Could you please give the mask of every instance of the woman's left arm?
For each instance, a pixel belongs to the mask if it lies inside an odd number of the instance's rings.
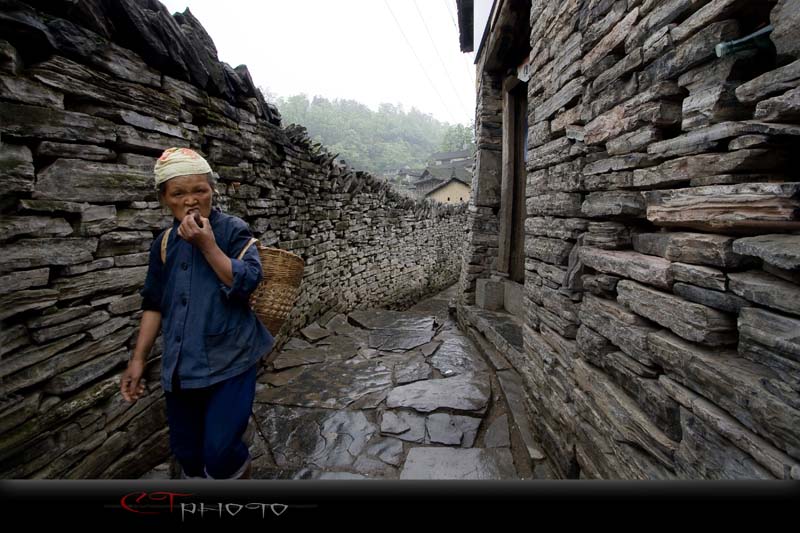
[[[219,288],[228,299],[248,302],[251,294],[263,279],[263,272],[260,257],[255,243],[249,247],[241,260],[236,258],[228,258],[220,250],[220,254],[230,266],[231,281],[229,285],[214,267],[224,284]],[[231,248],[238,255],[253,235],[246,226],[242,228],[237,228],[234,233],[234,237],[231,241]],[[223,258],[217,260],[223,263]]]
[[[213,246],[202,250],[202,252],[207,261],[223,284],[228,287],[232,287],[235,280],[232,262],[233,260],[225,255],[225,254],[215,242]]]
[[[179,234],[191,242],[197,245],[221,282],[220,289],[229,300],[238,300],[247,302],[250,295],[262,280],[263,276],[260,257],[255,246],[250,246],[242,259],[230,258],[218,245],[211,230],[209,220],[203,217],[204,228],[198,227],[192,217],[187,217],[179,229]],[[249,241],[253,236],[246,222],[237,219],[232,230],[228,248],[238,253]]]

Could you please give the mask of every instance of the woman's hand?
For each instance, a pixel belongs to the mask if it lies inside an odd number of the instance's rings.
[[[212,250],[216,245],[215,237],[208,218],[205,218],[199,215],[198,216],[202,222],[202,228],[196,223],[192,212],[185,216],[178,229],[178,234],[183,238],[204,252]]]
[[[129,361],[127,369],[123,373],[120,384],[120,390],[123,397],[127,402],[132,403],[138,400],[145,390],[144,381],[142,377],[144,370],[144,361],[134,358]]]

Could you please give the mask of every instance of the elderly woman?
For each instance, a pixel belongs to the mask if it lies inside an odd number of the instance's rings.
[[[120,385],[122,396],[127,402],[134,402],[145,392],[142,378],[146,359],[163,324],[163,347],[161,383],[165,392],[171,447],[182,468],[182,478],[249,478],[250,458],[247,446],[242,440],[252,408],[258,362],[271,349],[274,339],[249,307],[249,296],[263,278],[259,255],[255,246],[250,246],[241,260],[236,258],[252,236],[247,224],[240,218],[222,213],[211,201],[215,190],[210,166],[199,154],[187,148],[169,148],[155,164],[155,182],[160,202],[171,210],[174,220],[166,244],[166,262],[161,261],[162,231],[151,246],[147,276],[141,292],[143,312],[138,340]]]

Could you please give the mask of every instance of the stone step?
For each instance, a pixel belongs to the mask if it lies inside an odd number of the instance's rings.
[[[480,449],[481,448],[457,449],[434,447],[418,447],[410,450],[402,469],[400,479],[460,479],[496,480],[519,479],[510,450],[506,448]]]
[[[479,348],[482,353],[489,361],[492,366],[495,370],[505,370],[511,368],[511,366],[506,358],[478,331],[473,327],[469,327],[468,331],[468,335]]]
[[[538,463],[545,460],[545,456],[543,452],[537,444],[525,406],[524,399],[524,390],[522,380],[518,373],[512,369],[496,372],[499,380],[514,423],[525,445],[528,457],[530,458],[531,466],[534,469]]]
[[[519,341],[508,337],[516,334],[517,329],[521,332],[522,323],[512,315],[505,313],[480,310],[472,306],[462,306],[467,323],[463,325],[485,356],[497,370],[497,374],[513,423],[519,432],[532,468],[545,460],[545,456],[537,443],[525,405],[522,379],[503,354],[507,354],[509,359],[519,361],[523,352],[521,345],[519,351],[514,348]]]

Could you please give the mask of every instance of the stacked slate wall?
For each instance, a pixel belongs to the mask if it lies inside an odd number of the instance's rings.
[[[607,478],[800,478],[800,186],[797,171],[800,125],[800,1],[726,0],[532,0],[527,166],[525,368],[516,368],[525,380],[531,418],[546,451],[564,477]],[[470,239],[465,250],[461,281],[463,303],[474,304],[475,278],[490,277],[497,245],[497,218],[482,195],[500,181],[497,176],[480,168],[481,153],[497,153],[499,135],[494,126],[502,110],[498,84],[485,71],[480,78],[477,126],[479,152],[470,210]],[[770,23],[772,46],[716,57],[715,46],[747,35]]]
[[[475,304],[475,287],[477,279],[487,277],[495,267],[498,254],[499,225],[498,219],[501,190],[500,184],[502,159],[502,109],[501,76],[490,72],[479,72],[476,106],[475,135],[476,141],[476,151],[474,156],[473,177],[468,208],[469,222],[459,285],[462,303]]]
[[[0,477],[90,478],[138,477],[168,456],[167,434],[158,376],[161,341],[156,342],[148,367],[149,394],[131,407],[118,394],[118,378],[137,340],[141,300],[138,292],[144,281],[152,239],[173,220],[158,204],[151,173],[156,157],[168,146],[187,146],[203,152],[219,176],[220,204],[224,211],[244,218],[263,244],[289,250],[304,258],[306,266],[301,293],[283,333],[291,334],[327,312],[387,305],[401,307],[457,281],[467,212],[463,206],[443,206],[404,198],[370,175],[347,168],[297,126],[281,127],[279,111],[262,99],[244,65],[234,69],[219,61],[211,39],[190,13],[172,15],[157,1],[1,2],[0,7],[0,184],[2,188],[0,237]]]

